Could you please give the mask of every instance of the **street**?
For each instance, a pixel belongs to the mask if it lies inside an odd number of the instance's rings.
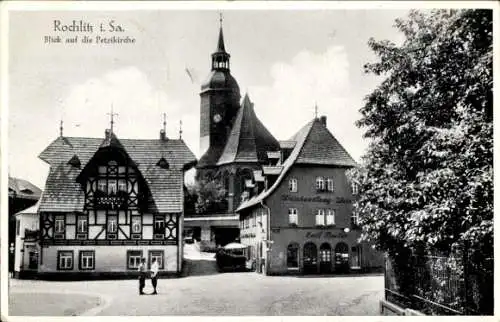
[[[172,315],[360,315],[378,315],[378,304],[383,295],[383,275],[351,276],[263,276],[253,272],[233,273],[217,273],[213,254],[198,253],[186,244],[187,276],[175,279],[160,279],[158,285],[158,295],[138,296],[138,282],[134,280],[117,280],[76,282],[54,282],[34,280],[22,280],[10,279],[9,315],[131,315],[138,316],[149,315],[153,316]],[[153,290],[148,279],[145,292],[149,293]]]

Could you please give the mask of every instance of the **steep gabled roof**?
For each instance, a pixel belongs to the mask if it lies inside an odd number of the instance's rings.
[[[80,172],[80,170],[65,162],[50,167],[49,174],[46,181],[45,188],[42,194],[39,209],[42,212],[46,211],[69,212],[82,212],[84,208],[85,196],[84,192],[76,179]]]
[[[239,110],[232,128],[230,135],[222,153],[218,161],[217,165],[232,163],[244,162],[267,163],[268,160],[267,151],[279,151],[279,143],[272,135],[256,116],[252,103],[247,95],[244,96],[242,106]]]
[[[252,207],[264,200],[274,192],[288,172],[294,164],[318,165],[348,167],[355,167],[356,163],[324,125],[316,118],[307,124],[302,128],[288,141],[292,141],[296,142],[295,146],[290,155],[283,164],[283,169],[275,183],[269,189],[264,191],[252,198],[240,204],[236,211],[238,212],[246,208]]]
[[[295,161],[295,164],[307,164],[324,165],[346,167],[355,167],[357,164],[343,147],[326,127],[316,118],[312,123],[309,131],[300,152]]]
[[[76,155],[84,168],[100,148],[112,147],[122,149],[132,161],[148,185],[152,196],[152,201],[158,212],[180,212],[183,208],[182,188],[183,180],[183,171],[192,167],[196,162],[195,156],[182,140],[147,140],[125,139],[119,140],[112,134],[106,139],[74,137],[59,137],[48,146],[39,156],[43,160],[51,165],[42,199],[40,211],[83,211],[84,193],[77,179],[82,170],[67,163]],[[162,157],[169,165],[169,170],[161,168],[157,164]]]

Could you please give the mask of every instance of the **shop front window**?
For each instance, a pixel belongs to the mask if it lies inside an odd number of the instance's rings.
[[[304,243],[303,256],[304,273],[316,273],[317,271],[317,260],[318,258],[317,247],[313,242],[309,242],[305,244]]]
[[[349,267],[349,249],[346,243],[341,242],[336,245],[335,250],[335,270],[338,272],[344,272],[348,271]]]

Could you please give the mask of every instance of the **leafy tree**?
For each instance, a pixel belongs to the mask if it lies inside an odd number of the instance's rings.
[[[206,171],[201,174],[197,174],[196,181],[194,185],[188,187],[189,195],[189,199],[191,202],[195,199],[194,205],[196,213],[201,215],[205,214],[226,212],[228,204],[227,201],[227,191],[217,173],[210,171]]]
[[[368,44],[378,57],[378,61],[365,65],[365,71],[383,77],[381,84],[366,97],[365,104],[360,110],[362,117],[356,124],[365,129],[365,136],[372,141],[363,160],[364,170],[351,173],[360,183],[360,197],[354,206],[363,228],[363,239],[373,242],[379,249],[395,254],[422,249],[430,249],[449,252],[457,246],[467,245],[487,257],[493,257],[493,175],[492,14],[492,10],[435,10],[428,12],[411,11],[407,19],[397,19],[395,25],[406,37],[402,44],[370,39]]]

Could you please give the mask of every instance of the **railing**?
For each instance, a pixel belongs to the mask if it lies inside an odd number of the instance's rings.
[[[428,256],[410,256],[408,262],[398,266],[393,259],[386,257],[385,278],[385,300],[406,309],[414,309],[426,314],[439,315],[488,315],[493,314],[493,258],[474,258],[469,254],[460,257]]]

